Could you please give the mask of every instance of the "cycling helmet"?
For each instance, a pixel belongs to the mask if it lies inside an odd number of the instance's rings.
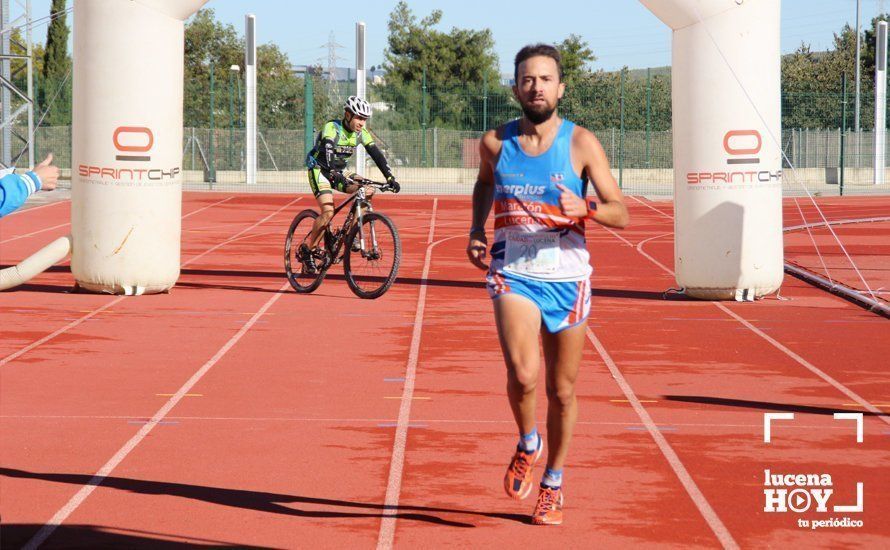
[[[353,114],[366,119],[371,117],[372,111],[370,104],[363,99],[356,96],[350,96],[347,100],[344,106],[345,110]]]

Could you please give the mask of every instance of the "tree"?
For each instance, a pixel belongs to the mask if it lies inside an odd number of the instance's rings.
[[[10,62],[10,72],[12,77],[12,81],[22,92],[27,92],[27,63],[24,57],[22,58],[12,59]],[[44,46],[40,43],[32,44],[32,65],[34,84],[39,81],[43,72],[43,62],[45,54]],[[21,29],[14,27],[10,34],[10,52],[15,55],[27,56],[27,50],[25,39],[22,34]],[[40,107],[39,102],[34,105],[35,112],[39,111]]]
[[[396,107],[381,118],[380,126],[417,128],[424,121],[429,125],[464,128],[477,128],[486,122],[483,118],[486,94],[505,94],[497,84],[499,80],[493,37],[490,30],[474,30],[454,28],[447,34],[435,28],[441,21],[443,11],[437,10],[418,21],[405,1],[400,1],[391,13],[388,25],[388,46],[385,53],[386,84],[377,89],[385,101]]]
[[[210,102],[210,71],[212,66],[214,78],[214,114],[216,127],[228,127],[230,123],[229,87],[233,77],[229,68],[235,64],[241,68],[236,77],[243,78],[244,52],[245,43],[231,24],[224,25],[215,19],[215,12],[211,9],[202,9],[187,25],[185,31],[185,122],[187,126],[208,127]],[[257,111],[258,125],[262,128],[294,128],[303,124],[303,81],[294,74],[290,60],[276,44],[264,44],[257,47]],[[244,107],[240,97],[235,103],[235,110],[239,111]],[[237,126],[242,121],[238,113],[234,113]],[[237,95],[238,83],[232,83]],[[244,87],[242,82],[240,88],[243,94]]]
[[[856,38],[855,30],[847,24],[834,37],[833,49],[823,52],[812,52],[808,44],[802,44],[795,53],[782,57],[783,126],[795,128],[837,128],[841,125],[842,105],[842,76],[846,74],[848,84],[847,91],[847,126],[852,128],[854,107],[855,50]],[[875,38],[877,23],[887,15],[882,15],[872,20],[870,29],[866,29],[861,40],[861,75],[862,105],[860,122],[862,129],[873,126],[875,51]]]
[[[41,112],[45,112],[52,101],[50,110],[44,120],[45,125],[66,125],[71,123],[71,60],[67,51],[67,47],[69,32],[66,13],[65,0],[52,0],[51,12],[54,16],[48,28],[46,45],[43,62],[42,84],[39,90],[39,103]]]
[[[590,74],[589,65],[597,59],[587,42],[583,40],[581,36],[572,34],[555,47],[560,51],[565,82],[570,85],[580,78]]]
[[[258,124],[266,128],[295,128],[302,124],[304,112],[304,82],[295,76],[288,58],[275,44],[265,44],[257,47],[257,61],[259,69],[257,80]]]
[[[816,128],[837,125],[837,118],[828,121],[823,114],[836,112],[837,95],[834,91],[838,85],[831,86],[831,93],[827,93],[824,83],[819,80],[819,74],[823,69],[820,65],[820,60],[825,57],[825,53],[817,54],[811,51],[810,45],[801,44],[795,52],[782,57],[781,66],[781,77],[783,126],[793,128]]]
[[[240,79],[243,72],[243,59],[244,43],[238,36],[232,25],[223,25],[215,19],[215,12],[211,8],[199,11],[186,26],[184,55],[185,73],[184,119],[187,126],[209,127],[210,88],[210,71],[212,66],[214,77],[214,115],[216,124],[228,126],[228,87],[231,65],[240,65],[242,70],[237,74]]]

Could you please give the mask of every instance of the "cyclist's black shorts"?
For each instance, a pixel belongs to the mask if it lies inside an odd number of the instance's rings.
[[[325,193],[332,194],[334,189],[340,192],[346,192],[346,184],[342,182],[336,183],[331,183],[321,174],[321,170],[317,167],[312,169],[308,170],[308,178],[311,189],[315,197]]]

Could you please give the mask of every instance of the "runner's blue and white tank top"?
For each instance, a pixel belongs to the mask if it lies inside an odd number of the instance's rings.
[[[571,139],[575,124],[567,120],[562,121],[556,137],[548,150],[539,156],[529,156],[522,149],[519,142],[519,121],[515,120],[505,125],[502,147],[495,170],[495,235],[491,250],[491,274],[505,273],[533,279],[551,281],[577,281],[589,278],[592,272],[586,245],[584,219],[567,217],[561,211],[559,204],[560,191],[556,186],[561,184],[582,198],[586,196],[586,181],[575,174],[571,161]]]

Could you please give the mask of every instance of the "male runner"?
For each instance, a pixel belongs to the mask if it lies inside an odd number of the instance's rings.
[[[612,175],[604,150],[593,133],[557,116],[557,106],[565,91],[559,50],[547,44],[526,46],[516,55],[514,95],[521,105],[523,116],[485,134],[480,143],[481,166],[473,194],[473,217],[467,252],[472,263],[488,271],[488,291],[492,298],[498,334],[507,369],[507,394],[521,437],[505,476],[503,486],[510,497],[523,499],[531,492],[534,466],[543,453],[543,440],[536,429],[535,414],[536,390],[540,367],[539,335],[543,345],[548,405],[546,426],[548,451],[545,471],[532,519],[535,524],[560,524],[563,519],[562,471],[577,414],[575,384],[581,359],[590,304],[590,276],[592,271],[585,239],[585,224],[588,219],[609,227],[624,228],[630,219],[620,191]],[[485,264],[487,240],[484,227],[493,202],[495,206],[495,229],[490,266]],[[586,201],[588,182],[592,183],[598,201]]]

